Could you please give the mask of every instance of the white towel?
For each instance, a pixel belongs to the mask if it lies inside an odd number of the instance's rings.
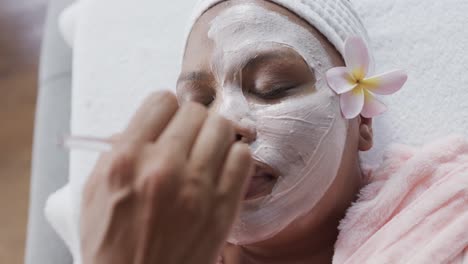
[[[71,128],[73,134],[105,137],[121,130],[143,98],[151,92],[160,89],[174,89],[180,66],[185,26],[196,1],[185,1],[178,3],[160,0],[102,0],[98,1],[82,0],[75,6],[79,11],[70,11],[62,17],[62,29],[68,32],[68,39],[74,46],[72,112]],[[368,29],[378,72],[395,68],[407,69],[409,80],[402,91],[385,99],[389,107],[389,111],[375,120],[375,148],[370,152],[362,155],[365,163],[375,164],[380,161],[383,149],[391,142],[395,141],[408,144],[419,144],[449,133],[468,134],[468,17],[468,0],[429,1],[425,0],[353,0]],[[48,217],[55,228],[66,241],[75,258],[75,263],[79,263],[78,228],[79,204],[82,186],[91,170],[97,156],[87,152],[73,151],[71,155],[70,172],[70,182],[67,188],[50,197],[46,210]]]
[[[269,0],[269,1],[287,9],[294,13],[312,25],[328,39],[341,54],[344,54],[344,44],[347,38],[351,36],[359,36],[366,42],[369,40],[366,29],[364,28],[361,20],[353,5],[347,0],[303,0],[299,1],[283,0]],[[193,25],[204,12],[210,8],[226,0],[198,0],[198,3],[195,7],[187,27],[187,35]]]

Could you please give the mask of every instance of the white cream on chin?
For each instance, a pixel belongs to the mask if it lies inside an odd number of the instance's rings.
[[[215,43],[215,54],[212,64],[212,69],[223,89],[218,93],[222,101],[218,106],[218,113],[256,131],[257,137],[250,147],[255,158],[280,172],[280,176],[271,194],[254,200],[244,201],[243,208],[229,237],[228,242],[236,244],[249,244],[267,239],[275,235],[297,218],[309,212],[323,196],[335,178],[339,169],[344,148],[347,130],[347,122],[340,113],[339,99],[327,85],[323,74],[333,65],[325,49],[318,39],[305,28],[292,22],[285,16],[252,4],[242,4],[227,8],[212,21],[208,35]],[[315,74],[317,82],[309,88],[315,92],[301,97],[287,98],[275,104],[266,105],[253,102],[246,98],[242,90],[239,72],[243,69],[246,59],[261,49],[270,48],[278,45],[292,49],[302,56]]]

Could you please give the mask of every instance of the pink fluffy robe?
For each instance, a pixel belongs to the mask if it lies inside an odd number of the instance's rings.
[[[468,263],[468,141],[460,136],[453,136],[419,148],[410,147],[402,145],[394,145],[386,151],[382,165],[368,173],[368,183],[361,191],[358,199],[349,209],[339,228],[340,233],[335,246],[334,264],[395,263]]]

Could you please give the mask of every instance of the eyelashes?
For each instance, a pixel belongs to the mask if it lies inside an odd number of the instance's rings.
[[[262,91],[254,89],[248,90],[247,93],[259,99],[264,100],[276,100],[284,98],[294,93],[298,86],[286,86],[284,87],[273,88],[266,91]],[[198,88],[197,90],[191,92],[186,96],[186,100],[191,101],[197,102],[204,105],[208,107],[212,104],[216,97],[215,94],[204,92]]]
[[[288,96],[297,86],[285,86],[283,87],[273,88],[266,91],[261,91],[253,89],[254,90],[250,90],[250,93],[257,97],[261,99],[267,100],[271,100],[278,99]]]
[[[215,96],[210,94],[194,94],[190,96],[190,100],[193,101],[197,102],[204,105],[204,106],[209,107],[213,102],[215,100]]]
[[[187,82],[183,85],[180,85],[178,90],[180,91],[180,95],[182,96],[184,102],[185,101],[189,101],[196,102],[202,104],[207,107],[211,105],[215,98],[215,90],[213,89],[208,85],[200,85],[196,82]]]
[[[263,82],[257,87],[245,87],[244,92],[245,96],[252,98],[254,100],[258,100],[266,102],[279,100],[297,94],[302,86],[300,83],[286,82],[277,82],[274,84],[270,84]],[[211,106],[214,101],[215,101],[217,92],[216,89],[211,88],[204,86],[199,86],[194,83],[189,84],[181,89],[181,94],[184,101],[191,101],[196,102],[202,104],[207,107]]]

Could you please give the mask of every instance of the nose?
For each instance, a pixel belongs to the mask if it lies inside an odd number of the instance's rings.
[[[255,141],[257,135],[254,122],[253,121],[249,114],[249,107],[245,99],[242,95],[242,91],[238,91],[236,90],[232,91],[228,91],[224,90],[224,95],[216,97],[210,106],[210,110],[218,114],[231,121],[234,127],[236,135],[236,140],[248,144]]]
[[[232,113],[236,111],[230,108],[229,111],[225,107],[222,112],[218,106],[214,105],[210,110],[222,116],[230,121],[234,128],[236,136],[236,141],[240,141],[248,144],[254,142],[257,136],[257,133],[253,121],[248,118],[246,114],[240,115]]]
[[[256,138],[256,130],[252,127],[245,125],[244,125],[239,122],[233,121],[235,131],[236,135],[236,141],[240,141],[248,144],[253,142]]]

